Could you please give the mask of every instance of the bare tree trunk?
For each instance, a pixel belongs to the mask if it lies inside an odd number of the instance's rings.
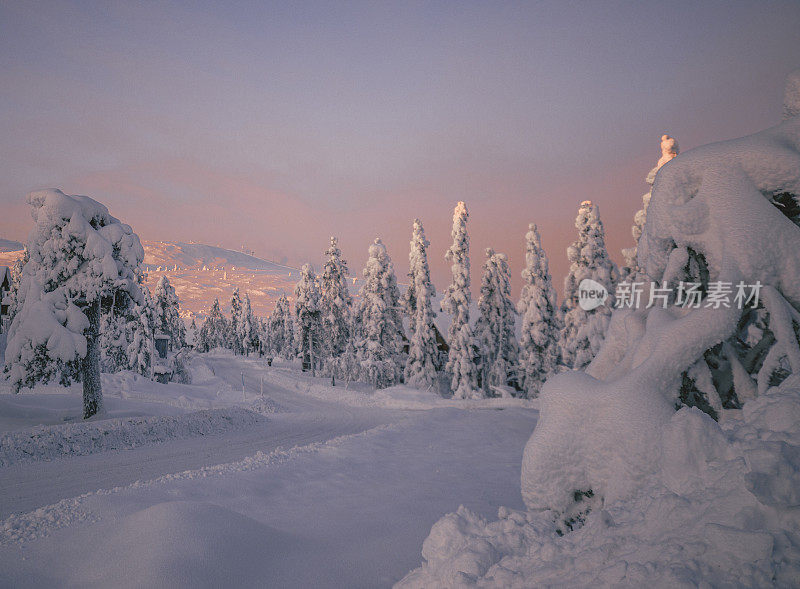
[[[99,355],[100,357],[99,341],[100,302],[99,299],[85,308],[85,312],[90,325],[86,333],[87,345],[86,355],[81,362],[81,374],[83,385],[83,419],[88,419],[102,410],[102,393],[100,376]]]

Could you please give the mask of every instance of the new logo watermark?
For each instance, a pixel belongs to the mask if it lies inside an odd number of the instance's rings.
[[[603,285],[591,279],[582,279],[578,287],[578,303],[582,310],[589,311],[593,310],[603,305],[608,297],[608,291]]]

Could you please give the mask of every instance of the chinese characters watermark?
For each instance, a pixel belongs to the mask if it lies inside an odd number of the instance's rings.
[[[759,280],[752,284],[746,284],[742,281],[735,285],[731,282],[718,281],[710,282],[704,293],[701,283],[680,281],[674,290],[666,283],[649,282],[649,289],[645,290],[646,282],[625,282],[618,284],[615,293],[615,308],[639,309],[644,303],[646,308],[659,307],[666,309],[672,299],[674,304],[683,308],[731,308],[732,304],[740,309],[758,307],[761,284]]]

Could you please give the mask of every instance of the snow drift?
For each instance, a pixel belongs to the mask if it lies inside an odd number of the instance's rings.
[[[38,426],[24,430],[10,432],[0,435],[0,467],[22,462],[51,460],[68,456],[84,455],[107,451],[129,449],[145,445],[161,443],[173,439],[181,439],[199,436],[220,434],[228,431],[242,429],[266,422],[262,413],[270,411],[267,405],[250,410],[238,407],[201,410],[175,416],[132,417],[50,426]]]

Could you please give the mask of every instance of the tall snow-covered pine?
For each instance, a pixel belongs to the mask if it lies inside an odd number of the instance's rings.
[[[156,329],[169,336],[169,350],[179,350],[186,346],[186,328],[180,316],[180,303],[174,288],[164,274],[158,281],[155,292]]]
[[[564,323],[560,338],[561,361],[565,366],[578,370],[583,369],[595,356],[604,340],[614,302],[614,293],[617,271],[606,250],[603,225],[600,219],[599,207],[590,201],[584,201],[580,205],[575,225],[578,230],[578,238],[567,250],[570,267],[565,283],[562,311]],[[591,279],[604,287],[609,294],[604,304],[592,310],[583,310],[579,304],[579,285],[585,279]]]
[[[229,329],[228,321],[222,313],[218,298],[215,298],[211,308],[209,314],[199,332],[198,337],[198,343],[197,347],[202,351],[206,352],[219,347],[226,347]]]
[[[521,318],[521,330],[519,364],[520,383],[529,398],[536,397],[542,384],[548,376],[557,370],[559,355],[558,341],[561,327],[555,292],[552,283],[547,256],[541,245],[541,241],[537,226],[531,223],[526,238],[526,267],[522,270],[523,285],[517,310]]]
[[[453,243],[444,256],[446,260],[451,263],[452,281],[445,292],[441,305],[441,310],[452,316],[448,334],[449,353],[445,369],[454,398],[468,398],[481,397],[477,387],[477,370],[474,360],[475,352],[472,332],[469,325],[470,306],[471,302],[470,279],[469,237],[467,231],[468,210],[464,202],[459,202],[454,211],[452,234]]]
[[[324,347],[324,354],[328,363],[333,362],[344,353],[351,336],[352,299],[349,292],[347,282],[348,269],[347,264],[343,257],[336,237],[330,237],[330,247],[325,252],[326,259],[320,277],[320,309],[322,321]]]
[[[404,294],[403,301],[409,321],[410,338],[409,345],[409,353],[404,372],[405,383],[411,386],[425,389],[436,386],[437,376],[438,350],[433,321],[435,314],[432,308],[431,299],[435,294],[435,289],[431,282],[427,254],[427,250],[430,244],[426,238],[422,224],[419,219],[415,219],[410,247],[409,262],[409,286]]]
[[[259,340],[258,335],[258,327],[254,316],[252,310],[249,294],[246,292],[241,304],[240,318],[237,327],[236,339],[240,348],[244,354],[248,355],[257,349]]]
[[[517,382],[518,345],[515,334],[515,322],[516,310],[511,298],[510,277],[507,256],[488,248],[483,269],[479,302],[479,317],[476,323],[475,334],[478,344],[480,363],[479,367],[483,392],[486,396],[496,396],[501,388]]]
[[[234,354],[242,354],[244,351],[240,337],[241,335],[241,330],[240,326],[242,322],[242,302],[238,287],[233,290],[231,301],[231,316],[229,324],[229,331],[226,340],[226,347],[234,352]]]
[[[378,388],[385,388],[398,383],[403,372],[403,330],[400,312],[400,297],[393,265],[385,246],[379,238],[369,248],[369,256],[363,273],[364,283],[361,289],[356,314],[356,322],[359,326],[359,334],[356,348],[364,378]]]
[[[316,275],[311,264],[305,264],[300,271],[300,279],[295,288],[295,310],[297,321],[296,344],[304,359],[316,365],[321,360],[322,350],[322,327],[320,309],[320,295],[316,280]]]

